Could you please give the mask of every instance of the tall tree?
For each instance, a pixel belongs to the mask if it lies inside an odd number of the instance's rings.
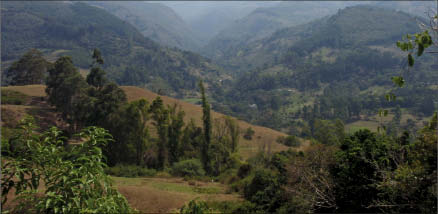
[[[161,170],[162,169],[167,165],[167,158],[168,154],[166,149],[168,145],[168,132],[169,118],[169,114],[168,109],[165,108],[162,99],[158,96],[153,102],[151,106],[149,111],[152,113],[152,119],[155,121],[154,124],[157,130],[158,136],[159,137],[158,142],[158,166]]]
[[[106,77],[105,78],[105,73],[103,69],[99,66],[104,64],[104,62],[100,52],[97,48],[95,50],[94,48],[92,59],[93,57],[93,62],[91,66],[91,70],[86,79],[88,84],[93,86],[99,89],[103,87],[108,81]]]
[[[209,152],[209,147],[211,143],[212,131],[212,126],[210,110],[210,106],[207,100],[205,93],[205,89],[202,80],[201,82],[200,80],[199,85],[201,91],[201,95],[203,112],[203,127],[204,141],[201,150],[201,160],[203,164],[204,168],[204,169],[207,173],[211,173],[211,166]]]
[[[239,141],[240,129],[238,124],[236,120],[231,118],[232,117],[225,117],[225,123],[228,129],[228,130],[231,140],[230,144],[231,142],[230,149],[231,147],[231,152],[237,152]]]
[[[10,83],[12,85],[20,85],[39,84],[43,84],[46,76],[47,72],[51,65],[51,63],[45,60],[41,52],[35,49],[31,49],[22,56],[19,60],[14,62],[8,70],[6,74],[6,78],[11,78]]]
[[[48,99],[49,103],[56,107],[57,110],[62,113],[62,118],[70,124],[70,131],[75,132],[80,129],[83,124],[84,118],[90,113],[85,106],[89,101],[85,93],[87,87],[87,83],[74,66],[70,57],[66,56],[62,56],[56,61],[54,67],[49,70],[49,76],[47,80],[47,85],[46,92],[48,95]]]
[[[149,106],[147,101],[143,99],[129,103],[126,113],[125,125],[130,127],[126,137],[125,141],[129,141],[127,143],[133,144],[135,146],[136,154],[136,164],[141,166],[143,154],[146,149],[146,144],[149,137],[149,133],[148,128],[146,124],[149,119]]]
[[[179,149],[179,144],[182,139],[183,130],[182,129],[184,125],[184,120],[185,112],[180,109],[177,112],[177,106],[176,104],[173,106],[169,106],[169,119],[168,134],[169,138],[168,139],[169,159],[169,162],[172,166],[172,163],[177,162],[182,152]]]

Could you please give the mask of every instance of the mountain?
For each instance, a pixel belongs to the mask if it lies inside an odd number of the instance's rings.
[[[225,28],[230,25],[235,21],[247,15],[255,9],[260,8],[267,7],[278,4],[278,2],[238,1],[229,2],[225,1],[164,1],[159,3],[161,3],[170,7],[184,19],[191,27],[201,40],[202,45],[204,45],[218,33]]]
[[[8,64],[17,59],[27,50],[33,48],[40,49],[50,60],[62,55],[72,55],[75,65],[87,70],[91,62],[91,53],[94,48],[101,49],[105,62],[104,67],[110,78],[121,84],[142,86],[174,96],[184,96],[196,89],[199,79],[203,79],[208,83],[224,77],[222,70],[206,59],[196,54],[187,51],[183,51],[173,48],[166,48],[143,36],[135,27],[102,9],[84,3],[58,2],[5,2],[1,4],[2,18],[1,34],[2,70],[6,69]]]
[[[270,36],[274,32],[282,28],[293,26],[305,23],[324,16],[335,13],[338,9],[356,3],[332,2],[282,2],[274,6],[265,8],[260,8],[255,10],[248,15],[234,22],[215,36],[203,49],[203,54],[216,60],[221,61],[227,58],[229,52],[233,52],[237,48],[243,47],[254,41]]]
[[[340,11],[334,15],[325,17],[308,23],[278,30],[268,37],[241,46],[237,45],[232,48],[228,49],[220,59],[220,63],[230,68],[246,71],[269,64],[273,64],[280,63],[289,50],[293,50],[300,55],[304,55],[314,51],[319,48],[324,47],[347,49],[363,45],[368,46],[392,46],[393,51],[396,41],[401,39],[402,35],[419,31],[415,17],[403,12],[398,12],[384,8],[362,5],[364,6],[357,6],[349,7]]]
[[[162,45],[170,47],[175,47],[186,50],[197,50],[200,46],[199,40],[188,25],[170,8],[160,3],[136,2],[103,2],[93,1],[87,3],[104,9],[109,12],[115,15],[121,19],[128,22],[138,29],[143,35]]]
[[[423,56],[414,69],[416,72],[404,73],[410,86],[402,89],[394,89],[391,77],[400,75],[406,55],[396,47],[396,42],[408,33],[415,33],[420,31],[416,20],[422,20],[406,13],[372,6],[353,6],[341,10],[331,16],[303,25],[279,30],[269,37],[253,42],[234,53],[226,63],[236,67],[244,67],[236,75],[236,80],[223,87],[216,88],[214,100],[221,100],[221,105],[216,105],[216,110],[239,116],[252,123],[286,131],[303,126],[294,122],[311,120],[312,116],[327,119],[339,118],[346,122],[358,121],[364,115],[374,115],[380,107],[393,108],[399,106],[416,115],[429,115],[433,106],[430,100],[438,100],[437,91],[430,85],[436,85],[438,75],[431,71],[433,64],[433,56]],[[390,92],[395,93],[398,97],[396,102],[387,102],[384,95]]]
[[[431,15],[434,8],[435,8],[435,12],[437,7],[437,2],[435,1],[377,1],[375,2],[370,2],[369,4],[374,6],[381,7],[394,10],[406,12],[413,15],[422,17],[427,18]]]

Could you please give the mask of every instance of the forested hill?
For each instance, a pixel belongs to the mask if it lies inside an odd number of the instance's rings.
[[[175,47],[186,50],[194,50],[198,49],[200,45],[199,40],[188,25],[170,8],[160,3],[136,2],[105,2],[93,1],[86,3],[102,8],[111,13],[128,22],[134,26],[145,36],[162,45],[170,47]]]
[[[395,47],[395,42],[407,33],[418,32],[419,28],[416,21],[416,18],[406,13],[370,6],[353,6],[342,10],[334,15],[325,17],[308,23],[293,27],[284,28],[277,31],[270,36],[260,40],[254,41],[244,46],[237,46],[233,49],[229,49],[219,60],[221,64],[242,70],[248,70],[268,64],[274,64],[281,63],[284,56],[290,50],[297,53],[301,56],[309,54],[319,48],[324,47],[339,49],[351,49],[360,46],[376,46]]]
[[[406,79],[410,83],[409,87],[393,90],[392,77],[399,75],[402,70],[404,55],[395,45],[407,33],[413,33],[421,31],[417,25],[417,19],[405,13],[369,6],[355,6],[341,10],[335,15],[304,25],[278,31],[268,38],[250,44],[246,48],[230,54],[228,64],[242,68],[235,82],[227,88],[216,88],[215,99],[221,101],[221,105],[216,105],[217,110],[240,116],[253,123],[287,131],[295,127],[303,127],[302,123],[294,125],[292,121],[310,121],[314,118],[331,119],[339,118],[348,123],[360,120],[365,115],[374,116],[379,108],[394,108],[398,105],[405,111],[419,116],[424,115],[430,116],[434,109],[433,101],[438,99],[435,86],[438,79],[436,72],[431,72],[434,61],[426,55],[415,67],[415,72],[410,72]],[[398,96],[397,102],[387,102],[384,95],[391,91]]]
[[[274,6],[265,8],[258,8],[248,15],[238,20],[217,34],[203,49],[203,54],[204,54],[217,60],[221,60],[228,57],[233,57],[227,54],[234,51],[237,53],[239,48],[241,48],[257,40],[268,37],[277,30],[287,27],[295,26],[301,24],[306,23],[321,17],[333,14],[340,8],[357,3],[338,2],[340,3],[326,2],[281,2]]]
[[[2,44],[2,71],[4,71],[12,61],[18,59],[27,49],[36,48],[42,51],[48,57],[53,59],[61,55],[71,55],[76,66],[87,69],[91,62],[91,51],[95,48],[99,48],[105,60],[105,68],[111,79],[115,80],[120,84],[145,86],[155,91],[159,90],[169,95],[184,96],[195,88],[200,77],[208,83],[211,80],[221,78],[221,69],[199,55],[190,52],[161,47],[150,39],[144,37],[135,27],[102,9],[82,3],[60,2],[3,2],[1,6],[2,16],[1,36]]]

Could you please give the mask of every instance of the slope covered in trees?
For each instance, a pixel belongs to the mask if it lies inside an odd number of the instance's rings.
[[[270,36],[271,34],[280,29],[306,23],[315,19],[320,18],[335,13],[337,9],[342,8],[352,3],[312,2],[281,2],[274,6],[263,8],[257,8],[248,15],[236,21],[228,26],[220,32],[206,45],[202,51],[203,54],[221,62],[227,67],[227,63],[223,61],[237,56],[230,53],[238,54],[240,50],[248,45],[251,46],[250,43]]]
[[[86,2],[89,4],[100,7],[122,19],[128,22],[138,29],[144,36],[164,46],[175,47],[186,50],[197,50],[200,46],[198,37],[193,33],[191,29],[171,8],[159,3],[137,2]]]
[[[433,100],[437,100],[436,90],[432,85],[436,84],[437,74],[431,71],[434,63],[430,56],[416,66],[416,72],[409,73],[407,81],[414,83],[407,87],[399,89],[392,89],[391,77],[399,74],[402,69],[402,53],[396,49],[396,41],[406,34],[419,31],[415,18],[405,13],[369,6],[355,6],[341,10],[335,15],[302,26],[284,29],[276,32],[271,37],[255,42],[234,59],[236,63],[255,63],[248,71],[241,71],[234,83],[229,83],[227,87],[216,87],[215,99],[223,104],[214,105],[218,111],[231,112],[257,124],[294,132],[294,127],[302,127],[301,121],[294,126],[290,122],[303,120],[309,122],[313,118],[334,119],[339,118],[348,123],[360,120],[366,115],[374,116],[379,108],[394,108],[398,105],[405,110],[420,117],[431,115],[434,109]],[[386,102],[384,94],[392,91],[400,98],[395,102]],[[242,64],[235,67],[246,67]]]
[[[108,73],[110,78],[120,84],[145,86],[156,91],[160,90],[164,93],[176,96],[184,96],[189,91],[195,89],[199,78],[203,78],[206,82],[223,77],[221,70],[211,62],[196,54],[190,52],[161,47],[150,39],[144,37],[135,27],[102,9],[82,3],[58,2],[5,2],[2,6],[2,62],[2,71],[6,70],[12,61],[17,59],[29,49],[34,48],[42,50],[45,55],[54,58],[63,55],[68,55],[72,56],[74,64],[82,68],[88,68],[91,62],[90,57],[90,50],[97,47],[101,50],[106,61],[104,66]]]
[[[335,49],[345,49],[350,50],[360,46],[394,46],[394,42],[407,33],[416,32],[419,28],[416,22],[415,17],[402,12],[396,12],[392,10],[369,6],[353,6],[339,11],[338,13],[297,26],[285,28],[278,30],[269,35],[257,40],[247,40],[247,45],[239,45],[224,52],[224,57],[220,58],[224,64],[230,64],[234,68],[246,71],[253,68],[261,67],[265,64],[275,64],[282,63],[282,60],[289,50],[295,52],[300,56],[308,56],[318,48],[327,47]]]

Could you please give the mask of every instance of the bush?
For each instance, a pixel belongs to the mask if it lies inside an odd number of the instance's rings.
[[[252,140],[252,138],[255,133],[255,131],[250,127],[248,127],[243,137],[247,140]]]
[[[217,175],[217,179],[220,183],[225,184],[230,184],[235,182],[240,179],[239,178],[237,175],[237,169],[227,169],[218,176]]]
[[[272,171],[264,169],[255,171],[254,177],[244,189],[244,197],[249,201],[257,205],[258,208],[266,212],[270,213],[274,213],[277,208],[284,202],[283,193],[280,182],[278,180],[278,175]]]
[[[246,203],[241,201],[207,201],[207,203],[208,207],[213,208],[211,209],[217,210],[221,213],[243,213],[237,211],[241,211],[243,206],[247,204]]]
[[[16,91],[8,90],[3,89],[2,91],[1,89],[1,100],[2,104],[3,104],[22,105],[26,103],[26,101],[28,98],[28,96],[22,93]]]
[[[171,170],[171,174],[175,176],[186,176],[190,177],[197,176],[201,176],[205,175],[205,171],[203,170],[201,162],[197,159],[188,159],[190,160],[186,160],[178,162],[174,164]]]
[[[73,146],[68,151],[64,145],[67,140],[57,128],[53,127],[42,134],[36,134],[36,128],[30,120],[22,122],[23,133],[18,140],[26,143],[21,153],[16,157],[2,164],[1,172],[2,194],[2,208],[7,201],[8,192],[14,193],[19,200],[12,213],[120,213],[133,213],[125,197],[120,194],[112,185],[109,178],[104,172],[105,165],[103,158],[101,147],[105,147],[107,142],[112,140],[111,136],[105,129],[94,127],[89,127],[80,132],[76,137],[85,139],[83,143]],[[45,186],[44,194],[37,190],[43,185]]]
[[[180,213],[183,214],[197,214],[212,213],[212,210],[210,209],[205,201],[198,201],[195,199],[196,200],[191,200],[188,204],[184,205],[180,210]]]
[[[252,168],[250,164],[245,164],[241,165],[237,173],[237,175],[241,178],[243,178],[249,175],[251,171]]]
[[[279,136],[276,141],[278,143],[291,147],[299,147],[301,144],[299,140],[294,136],[286,136],[288,137]]]
[[[106,174],[107,174],[119,177],[140,177],[153,176],[156,174],[156,170],[152,169],[144,168],[140,166],[132,165],[115,165],[117,166],[106,168],[105,170]]]

